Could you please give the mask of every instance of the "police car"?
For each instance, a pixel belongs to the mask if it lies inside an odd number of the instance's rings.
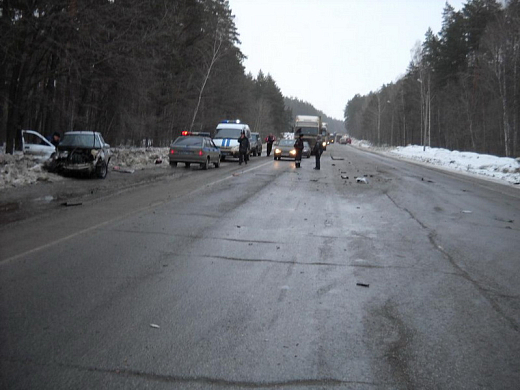
[[[220,148],[221,156],[221,161],[224,161],[226,157],[239,158],[239,144],[238,140],[243,131],[245,135],[251,143],[251,130],[247,124],[240,123],[240,120],[225,120],[217,125],[215,134],[213,141],[216,146]]]

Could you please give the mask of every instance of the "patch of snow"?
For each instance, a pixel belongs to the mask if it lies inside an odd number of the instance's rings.
[[[433,148],[414,145],[409,145],[405,147],[397,147],[389,150],[388,153],[417,161],[446,168],[451,170],[463,172],[490,177],[502,180],[512,184],[520,184],[520,163],[515,159],[471,152],[452,151],[440,148]]]
[[[64,179],[60,175],[46,171],[44,167],[45,163],[37,158],[23,155],[20,151],[12,155],[3,153],[0,153],[0,190],[11,187],[18,187],[32,184],[41,181],[57,182]],[[118,165],[121,168],[130,168],[136,170],[151,168],[169,168],[168,158],[169,148],[165,147],[163,148],[111,148],[113,155],[110,161],[109,170]],[[161,160],[161,165],[155,162]]]

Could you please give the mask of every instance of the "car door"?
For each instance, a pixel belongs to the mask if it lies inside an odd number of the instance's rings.
[[[43,158],[45,159],[50,158],[55,151],[56,150],[55,146],[51,143],[39,133],[35,131],[31,130],[22,130],[22,149],[24,154]]]

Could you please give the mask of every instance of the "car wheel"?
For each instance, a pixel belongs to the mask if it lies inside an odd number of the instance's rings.
[[[218,159],[217,162],[214,163],[214,167],[217,168],[221,167],[220,166],[220,159]]]
[[[225,156],[221,156],[220,159],[221,162],[225,161]]]
[[[200,165],[203,170],[207,170],[209,167],[209,161],[210,161],[209,157],[208,157],[205,162]]]
[[[107,175],[108,171],[108,167],[106,163],[106,162],[103,161],[102,163],[96,166],[96,176],[101,179],[105,179]]]
[[[185,164],[185,168],[189,168],[191,164],[192,163],[186,162]]]
[[[177,167],[178,163],[177,165],[177,162],[170,162],[170,166],[175,167]]]

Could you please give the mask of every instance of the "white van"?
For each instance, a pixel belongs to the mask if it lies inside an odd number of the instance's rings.
[[[251,131],[248,125],[240,122],[241,121],[233,121],[227,120],[218,124],[213,139],[214,143],[221,150],[221,162],[227,157],[239,158],[239,145],[238,140],[242,131],[251,143]]]

